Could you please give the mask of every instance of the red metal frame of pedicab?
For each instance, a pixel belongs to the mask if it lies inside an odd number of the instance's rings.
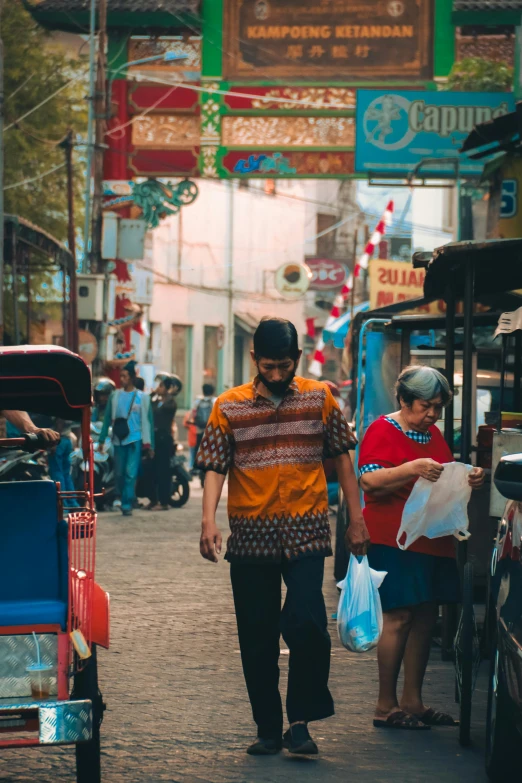
[[[85,472],[85,483],[83,492],[62,492],[58,484],[58,497],[57,520],[63,518],[64,499],[73,497],[84,500],[84,510],[76,511],[68,515],[68,605],[67,628],[64,632],[60,625],[12,626],[0,627],[0,636],[51,633],[57,635],[57,701],[70,699],[69,684],[70,676],[88,663],[75,656],[70,633],[76,630],[81,631],[89,647],[95,642],[104,648],[109,646],[109,597],[95,582],[96,516],[94,490],[94,451],[90,431],[90,406],[69,406],[82,408],[81,430],[84,459],[89,463],[89,470]],[[37,714],[31,718],[32,710],[24,711],[28,718],[24,726],[0,728],[0,734],[36,731],[38,726]],[[5,741],[0,740],[0,747],[34,746],[41,744],[36,737],[15,739],[11,738]],[[2,445],[19,446],[25,443],[24,439],[2,439]],[[10,376],[11,380],[40,379],[44,376]],[[45,378],[55,382],[60,388],[63,396],[67,400],[64,388],[56,378]]]

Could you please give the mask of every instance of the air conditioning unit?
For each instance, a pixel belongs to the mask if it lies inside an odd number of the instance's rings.
[[[104,274],[77,274],[77,297],[78,319],[88,321],[103,321],[103,300],[104,278]],[[114,319],[115,295],[115,282],[111,279],[109,285],[109,319]]]
[[[78,316],[79,320],[85,320],[102,321],[103,317],[103,297],[104,275],[95,274],[77,274],[78,304]]]

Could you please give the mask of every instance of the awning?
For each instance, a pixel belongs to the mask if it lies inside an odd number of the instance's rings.
[[[426,269],[426,276],[424,282],[424,296],[429,300],[444,299],[450,283],[458,300],[464,295],[465,272],[468,262],[472,263],[475,269],[474,299],[479,302],[483,297],[522,289],[522,238],[479,241],[462,241],[445,245],[434,250],[432,257]],[[413,261],[414,267],[425,266],[425,261],[414,254]]]
[[[341,316],[330,326],[328,330],[325,329],[323,333],[323,338],[326,343],[333,339],[334,346],[338,348],[343,348],[347,334],[349,329],[352,316],[351,307],[346,314]],[[368,311],[370,307],[369,300],[354,307],[353,312],[354,316],[362,312]]]
[[[237,313],[237,311],[234,315],[235,327],[239,327],[242,331],[249,335],[253,336],[259,324],[260,319],[257,317],[247,313]]]

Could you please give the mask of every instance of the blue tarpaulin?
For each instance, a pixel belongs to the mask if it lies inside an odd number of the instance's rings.
[[[339,317],[329,328],[328,330],[325,329],[323,333],[323,338],[326,344],[333,339],[334,346],[338,348],[343,348],[350,324],[352,315],[351,308],[349,307],[348,312]],[[365,312],[369,310],[370,303],[367,301],[353,307],[353,314],[356,315],[361,312]]]

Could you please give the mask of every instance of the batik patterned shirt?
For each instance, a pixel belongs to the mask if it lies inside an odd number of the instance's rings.
[[[332,554],[328,509],[327,485],[322,463],[323,459],[347,453],[352,444],[352,436],[348,425],[328,387],[320,382],[295,377],[279,406],[261,394],[257,380],[225,392],[216,401],[197,456],[197,467],[229,475],[228,506],[231,534],[228,540],[226,560],[246,562],[279,562],[283,556],[289,559]]]

